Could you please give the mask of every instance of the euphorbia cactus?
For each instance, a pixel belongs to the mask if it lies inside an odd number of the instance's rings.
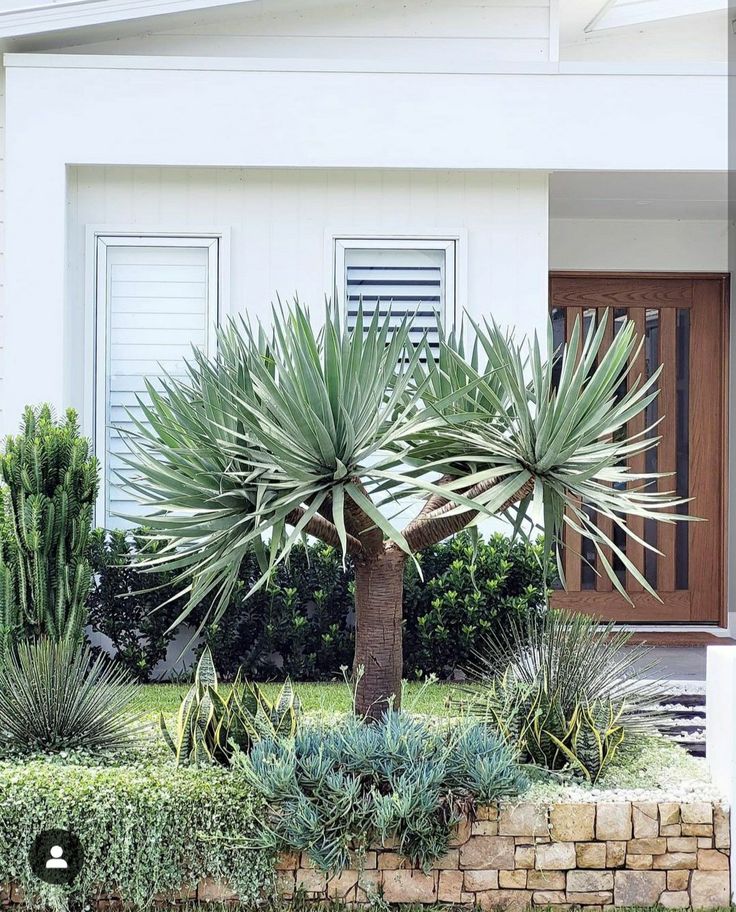
[[[3,483],[3,520],[0,544],[0,640],[44,635],[55,640],[81,637],[92,573],[88,557],[88,540],[98,488],[98,463],[91,454],[89,441],[80,435],[76,412],[70,409],[63,420],[56,422],[49,405],[25,409],[20,435],[8,437],[0,461],[0,472]]]

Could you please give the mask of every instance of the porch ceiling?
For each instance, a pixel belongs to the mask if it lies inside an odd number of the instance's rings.
[[[570,172],[554,172],[550,178],[550,218],[653,219],[671,219],[720,220],[727,218],[728,180],[726,172]]]

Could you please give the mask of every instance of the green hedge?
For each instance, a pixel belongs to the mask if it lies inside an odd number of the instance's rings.
[[[263,807],[241,777],[217,768],[175,769],[171,762],[139,763],[129,766],[94,766],[39,759],[23,763],[0,761],[0,884],[11,881],[22,884],[29,907],[66,908],[100,893],[115,895],[140,907],[158,893],[173,891],[209,875],[227,881],[246,903],[254,901],[273,881],[273,858],[270,853],[230,847],[222,840],[200,837],[247,837],[254,829],[254,817]],[[82,871],[70,888],[44,885],[30,873],[27,853],[40,830],[64,827],[79,837],[86,858]]]
[[[240,666],[250,679],[330,680],[340,676],[340,666],[352,664],[354,645],[353,566],[344,571],[339,555],[329,546],[294,547],[289,562],[278,566],[271,585],[245,598],[260,572],[253,556],[246,557],[230,608],[219,623],[204,630],[224,679],[232,678]],[[445,680],[472,662],[472,653],[485,633],[507,626],[510,620],[541,611],[545,601],[545,587],[541,561],[541,545],[512,540],[498,533],[474,547],[469,535],[462,534],[421,554],[422,577],[412,562],[408,562],[405,577],[404,614],[404,677],[415,679],[433,673]],[[171,633],[166,631],[184,606],[179,601],[153,611],[175,593],[167,576],[143,574],[127,566],[141,541],[133,535],[94,533],[92,559],[97,579],[90,598],[90,623],[113,640],[121,660],[143,682],[159,659],[164,658]],[[191,617],[197,626],[205,606]]]

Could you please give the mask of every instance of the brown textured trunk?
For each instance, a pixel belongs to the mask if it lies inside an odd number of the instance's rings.
[[[403,579],[406,554],[390,546],[378,553],[356,561],[355,593],[356,619],[355,672],[362,666],[363,674],[357,682],[356,693],[356,712],[371,719],[379,719],[387,709],[392,696],[394,709],[400,708],[402,672],[402,613]]]

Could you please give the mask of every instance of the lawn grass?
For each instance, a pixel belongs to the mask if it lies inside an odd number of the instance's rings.
[[[350,712],[352,705],[351,693],[346,683],[294,683],[305,714],[312,716],[325,716]],[[442,717],[456,715],[447,704],[449,697],[458,691],[450,685],[434,683],[430,684],[406,683],[402,705],[411,712]],[[176,714],[182,698],[189,688],[189,684],[151,684],[142,686],[136,709],[144,715],[157,715],[160,711],[166,716]],[[274,698],[280,688],[280,684],[268,683],[261,685],[268,697]]]

